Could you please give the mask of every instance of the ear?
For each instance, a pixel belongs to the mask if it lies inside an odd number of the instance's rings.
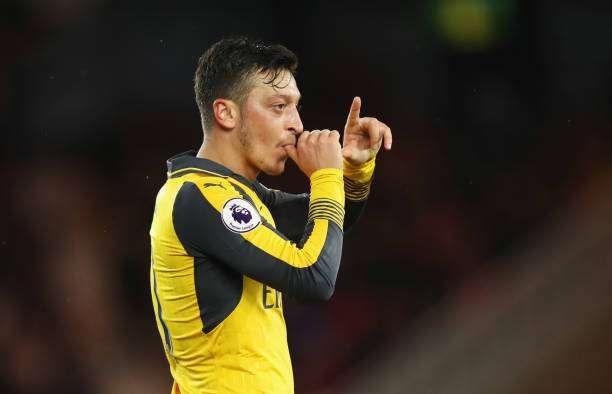
[[[236,127],[238,123],[239,112],[237,104],[234,101],[225,99],[216,99],[213,103],[213,109],[216,121],[222,128],[227,130],[232,129]]]

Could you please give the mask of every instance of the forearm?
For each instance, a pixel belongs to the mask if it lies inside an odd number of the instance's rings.
[[[333,293],[341,256],[343,236],[342,227],[344,219],[344,192],[341,169],[323,169],[312,174],[308,221],[298,244],[292,242],[265,220],[251,230],[243,232],[228,231],[219,215],[228,201],[236,199],[237,195],[231,189],[220,186],[201,188],[194,184],[184,184],[175,202],[174,225],[178,236],[190,255],[203,257],[210,256],[226,264],[234,270],[294,297],[310,300],[327,300]]]
[[[309,300],[328,300],[333,293],[341,259],[343,236],[342,230],[344,219],[344,190],[341,170],[329,168],[316,171],[310,176],[311,188],[309,202],[308,221],[301,239],[297,246],[298,250],[297,256],[304,255],[296,267],[291,269],[287,282],[279,285],[285,289],[287,295]],[[321,246],[313,246],[323,241]],[[289,264],[295,265],[295,262]]]

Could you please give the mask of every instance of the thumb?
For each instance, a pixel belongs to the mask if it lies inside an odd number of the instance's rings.
[[[287,154],[291,159],[293,161],[297,164],[298,162],[298,156],[296,147],[293,145],[287,145],[284,147]]]
[[[349,146],[342,148],[342,154],[344,158],[349,159],[352,157],[352,148]]]

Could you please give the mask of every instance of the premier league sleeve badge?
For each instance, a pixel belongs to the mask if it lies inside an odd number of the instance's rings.
[[[251,203],[243,199],[237,198],[233,198],[226,202],[221,213],[222,221],[227,229],[236,233],[242,233],[247,232],[257,227],[262,222],[259,213]]]

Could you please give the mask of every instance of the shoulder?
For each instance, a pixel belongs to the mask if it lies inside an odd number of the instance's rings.
[[[242,233],[253,229],[261,223],[261,215],[251,201],[243,196],[227,179],[220,177],[199,177],[184,180],[177,195],[173,215],[175,224],[186,228],[199,227],[212,220],[216,222],[220,221],[229,230],[235,233]]]
[[[197,174],[191,174],[188,176],[183,177],[180,181],[182,184],[178,192],[175,205],[179,206],[181,202],[194,203],[205,201],[217,210],[220,211],[223,205],[229,200],[233,198],[240,198],[240,194],[225,177],[213,176]]]

